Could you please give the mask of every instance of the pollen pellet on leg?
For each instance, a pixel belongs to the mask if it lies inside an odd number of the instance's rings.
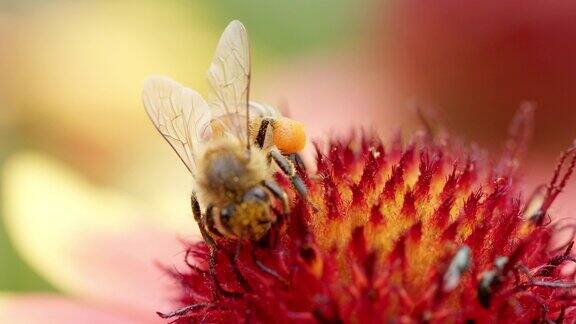
[[[275,123],[273,131],[273,141],[275,146],[283,152],[281,153],[287,154],[296,153],[300,151],[304,148],[306,140],[304,125],[300,122],[287,118],[282,117],[275,120]]]

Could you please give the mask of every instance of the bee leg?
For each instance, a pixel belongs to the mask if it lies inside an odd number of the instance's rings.
[[[217,250],[211,247],[209,257],[209,273],[210,277],[213,282],[217,292],[221,295],[226,297],[233,298],[239,298],[244,294],[239,292],[230,291],[222,287],[222,286],[217,276],[216,266],[217,260]]]
[[[289,211],[289,206],[288,197],[286,193],[275,181],[271,180],[262,180],[262,185],[270,191],[273,195],[275,197],[281,201],[283,206],[283,210],[286,215]]]
[[[238,261],[240,257],[241,249],[242,245],[241,241],[238,241],[236,247],[236,251],[234,255],[229,255],[230,262],[232,267],[232,269],[238,281],[245,291],[251,291],[252,289],[247,281],[242,274],[239,268],[238,267]]]
[[[261,122],[259,128],[259,130],[257,134],[255,142],[258,148],[262,148],[263,147],[267,132],[268,126],[271,124],[272,120],[268,118],[264,118]]]
[[[195,193],[192,193],[191,197],[191,201],[192,211],[194,218],[199,228],[204,241],[209,247],[209,274],[216,287],[217,291],[223,295],[227,295],[228,292],[222,288],[216,275],[216,244],[212,237],[208,233],[205,226],[206,222],[206,214],[202,215],[200,206]],[[211,205],[207,209],[208,214],[212,212]]]
[[[210,247],[212,249],[216,248],[216,244],[214,240],[210,235],[206,228],[205,218],[201,212],[200,206],[195,193],[192,193],[191,198],[191,203],[193,216],[200,230],[202,236],[204,240]]]
[[[289,286],[289,282],[284,278],[276,271],[268,267],[261,262],[257,257],[256,250],[257,252],[257,248],[255,245],[252,251],[252,257],[253,261],[255,264],[262,272],[267,274],[273,277],[283,284],[285,287]]]
[[[289,177],[293,185],[300,195],[304,197],[308,197],[308,191],[305,184],[296,172],[296,170],[292,162],[287,158],[279,152],[275,150],[270,150],[268,157],[269,161],[272,160],[276,163],[284,174]]]
[[[208,245],[210,250],[208,264],[209,262],[209,274],[215,286],[218,293],[224,296],[229,297],[237,298],[241,296],[241,293],[228,291],[222,287],[218,278],[216,269],[217,257],[217,246],[214,240],[207,230],[210,226],[210,222],[209,219],[213,219],[212,215],[213,211],[213,205],[208,205],[206,212],[203,216],[195,194],[193,192],[191,199],[194,217],[197,222],[204,240]]]
[[[290,161],[295,165],[297,170],[301,170],[305,171],[306,170],[304,162],[301,157],[300,154],[296,153],[293,153],[289,155],[289,157]]]
[[[286,214],[289,212],[289,208],[288,197],[286,193],[275,181],[271,180],[264,180],[261,184],[271,192],[273,196],[282,201],[284,214]],[[258,260],[256,253],[258,247],[255,245],[252,250],[252,258],[254,263],[262,272],[267,274],[273,277],[279,281],[286,286],[288,286],[288,281],[280,275],[274,270],[266,266],[262,261]]]
[[[206,231],[211,237],[214,236],[222,237],[222,236],[216,227],[214,221],[213,212],[214,206],[213,204],[209,204],[201,220]]]
[[[241,246],[238,242],[236,252],[234,255],[227,252],[227,256],[231,265],[233,272],[242,288],[247,291],[251,290],[250,286],[240,271],[238,267],[238,260],[241,250],[240,251]],[[215,244],[211,247],[210,265],[211,269],[211,275],[217,285],[217,288],[223,295],[235,297],[241,296],[241,293],[237,292],[232,292],[228,291],[221,287],[217,278],[215,269],[216,263],[216,252],[217,248]],[[203,226],[212,232],[217,234],[219,233],[215,227],[213,220],[214,207],[211,203],[207,208],[206,213],[203,215],[202,220]],[[213,243],[215,241],[212,239]]]
[[[287,158],[279,152],[275,150],[271,150],[268,155],[269,162],[272,159],[277,164],[284,174],[285,174],[289,177],[292,184],[301,197],[305,199],[315,211],[319,209],[314,204],[310,199],[307,188],[301,177],[297,173],[293,163]]]

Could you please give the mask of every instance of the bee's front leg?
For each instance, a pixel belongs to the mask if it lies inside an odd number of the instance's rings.
[[[271,180],[262,180],[262,185],[270,191],[274,197],[275,197],[281,201],[283,206],[283,211],[286,215],[289,211],[289,206],[288,197],[286,193],[275,181]]]
[[[213,204],[209,204],[206,209],[205,213],[203,215],[201,220],[205,229],[210,237],[216,236],[221,237],[223,236],[221,232],[217,229],[215,222],[214,208],[215,208]],[[222,213],[221,209],[219,212]]]
[[[191,204],[193,216],[200,230],[202,236],[204,240],[209,246],[212,250],[216,248],[216,244],[214,240],[211,236],[206,227],[206,215],[203,216],[201,210],[200,206],[195,193],[193,192],[191,196]],[[207,209],[211,210],[211,206]]]
[[[241,240],[236,241],[236,251],[233,256],[229,254],[229,257],[233,272],[235,275],[238,281],[242,287],[245,291],[252,291],[252,289],[250,285],[246,279],[241,272],[238,266],[238,260],[239,262],[241,252],[242,244]]]
[[[225,296],[236,298],[243,294],[240,292],[235,292],[224,289],[221,285],[216,275],[216,270],[217,254],[218,250],[216,244],[211,246],[209,258],[209,262],[210,274],[214,282],[219,293]],[[242,288],[246,291],[251,291],[251,288],[238,267],[238,260],[240,256],[241,248],[240,242],[238,240],[236,254],[224,253],[228,258],[231,264],[233,272]],[[216,235],[220,235],[214,224],[214,206],[210,203],[201,219],[202,226],[211,233],[215,233]],[[222,209],[217,212],[222,213]],[[210,240],[214,241],[210,236]]]
[[[193,215],[198,225],[204,240],[209,247],[209,257],[208,255],[209,273],[211,278],[219,294],[229,297],[239,297],[241,293],[229,291],[222,287],[216,273],[217,253],[218,251],[216,243],[210,234],[210,232],[215,233],[210,227],[211,221],[213,219],[214,205],[209,205],[204,214],[201,213],[201,209],[195,194],[194,192],[191,196],[191,202]]]
[[[217,276],[216,265],[217,267],[217,250],[214,248],[210,248],[209,261],[208,259],[209,269],[209,273],[210,277],[214,284],[217,293],[223,296],[233,298],[238,298],[242,296],[242,293],[240,292],[229,291],[222,286]]]

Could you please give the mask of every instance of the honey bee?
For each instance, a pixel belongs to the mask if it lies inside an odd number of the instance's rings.
[[[287,194],[273,179],[272,161],[288,177],[299,194],[307,198],[307,188],[297,173],[294,164],[287,156],[302,150],[306,141],[303,124],[282,116],[273,106],[249,101],[251,71],[250,52],[247,33],[242,23],[235,20],[227,26],[218,43],[213,60],[207,72],[210,90],[207,102],[195,91],[181,85],[168,77],[152,76],[145,81],[143,93],[144,106],[155,127],[178,155],[192,175],[194,189],[191,198],[192,212],[204,239],[210,246],[215,247],[214,237],[235,238],[257,241],[263,238],[276,221],[276,216],[271,207],[274,198],[280,200],[286,213],[288,209]]]

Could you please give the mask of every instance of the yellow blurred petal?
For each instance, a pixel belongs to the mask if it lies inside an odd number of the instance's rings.
[[[167,308],[171,292],[167,288],[168,278],[155,264],[156,260],[170,267],[181,259],[182,246],[178,244],[175,232],[164,230],[153,218],[145,217],[145,213],[118,192],[96,188],[64,166],[46,156],[35,153],[20,153],[10,158],[4,166],[2,189],[5,206],[4,210],[6,227],[16,247],[28,262],[56,286],[74,294],[96,298],[102,301],[155,311]]]
[[[150,133],[149,125],[141,103],[142,81],[151,74],[166,74],[185,84],[198,88],[202,92],[206,89],[205,72],[209,64],[217,40],[218,32],[209,28],[209,22],[193,2],[121,1],[50,1],[21,6],[20,10],[1,14],[0,37],[4,42],[0,49],[0,94],[4,101],[18,108],[24,122],[33,126],[39,141],[43,140],[42,134],[56,142],[60,135],[60,144],[74,145],[73,139],[79,139],[108,148],[127,149],[141,137]],[[128,125],[132,136],[125,136]]]

